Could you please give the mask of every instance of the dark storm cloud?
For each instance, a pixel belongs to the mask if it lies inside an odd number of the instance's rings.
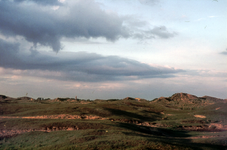
[[[36,76],[41,76],[47,78],[54,78],[60,80],[86,81],[89,82],[108,81],[113,80],[134,80],[142,78],[163,78],[172,77],[176,73],[184,71],[176,69],[164,67],[155,67],[133,60],[116,56],[104,56],[93,53],[80,52],[74,53],[67,53],[58,57],[57,55],[53,56],[39,53],[32,57],[30,54],[22,53],[19,48],[19,44],[11,43],[1,40],[0,41],[0,67],[7,68],[17,69],[22,70],[28,70],[32,71],[36,70],[40,71],[40,75],[36,73]],[[58,74],[52,73],[47,75],[42,73],[42,71],[58,72]]]
[[[85,39],[102,37],[107,39],[109,41],[115,41],[121,38],[137,38],[141,39],[152,38],[156,36],[163,38],[168,38],[174,36],[174,34],[168,32],[165,26],[158,30],[158,27],[147,31],[135,29],[130,29],[130,26],[125,26],[124,23],[128,21],[125,17],[122,17],[114,13],[110,13],[105,11],[100,8],[99,4],[92,0],[86,0],[70,1],[67,3],[61,5],[58,10],[53,10],[53,5],[57,5],[60,3],[56,0],[46,0],[48,1],[40,0],[13,0],[15,1],[0,0],[0,33],[6,36],[14,37],[18,35],[23,37],[29,42],[33,43],[35,48],[37,44],[50,47],[56,52],[62,49],[61,39],[64,37],[73,39],[76,38],[87,38]],[[30,1],[35,3],[26,3]],[[138,25],[141,27],[141,23]]]

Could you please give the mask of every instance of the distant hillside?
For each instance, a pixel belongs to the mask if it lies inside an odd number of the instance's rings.
[[[0,100],[4,100],[4,99],[8,98],[8,97],[4,95],[0,95]]]
[[[221,99],[213,97],[208,96],[198,97],[197,96],[185,93],[176,93],[169,97],[161,97],[156,99],[151,102],[154,103],[159,103],[166,106],[167,107],[175,108],[186,109],[192,109],[196,107],[200,107],[210,105],[216,103],[221,103],[226,102],[222,99]]]
[[[215,102],[219,102],[227,99],[221,99],[209,96],[204,96],[200,98],[205,98],[207,100]]]

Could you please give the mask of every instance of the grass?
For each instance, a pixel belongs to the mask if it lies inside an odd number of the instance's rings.
[[[163,129],[156,132],[164,132],[169,135],[175,135],[172,137],[168,137],[157,135],[145,132],[140,130],[135,127],[129,127],[126,125],[120,125],[119,128],[120,130],[115,129],[109,130],[100,130],[92,129],[72,131],[59,131],[47,133],[43,132],[34,132],[26,133],[19,135],[15,137],[7,138],[1,140],[1,149],[174,149],[185,149],[218,148],[224,148],[219,145],[203,143],[202,145],[198,143],[194,143],[190,140],[172,138],[175,137],[180,137],[185,136],[188,134],[181,131],[176,135],[176,131],[167,129],[163,131]]]
[[[0,131],[23,130],[33,130],[33,131],[11,136],[0,136],[0,149],[38,149],[42,150],[53,149],[83,149],[81,150],[98,149],[102,150],[107,149],[125,149],[129,150],[146,149],[193,149],[225,149],[227,144],[226,131],[213,133],[214,132],[194,131],[186,130],[178,127],[187,126],[195,126],[206,125],[213,122],[227,124],[226,119],[227,110],[223,109],[226,104],[216,102],[214,105],[202,105],[198,107],[199,103],[195,102],[191,104],[183,104],[179,105],[174,102],[165,101],[153,102],[144,100],[138,101],[132,98],[119,100],[115,99],[106,100],[97,100],[93,101],[79,100],[72,102],[62,98],[58,101],[48,100],[42,101],[32,101],[21,98],[20,100],[16,99],[0,101],[0,116],[30,116],[53,115],[63,114],[80,115],[90,115],[103,117],[108,119],[104,120],[69,119],[32,119],[10,118],[0,119]],[[200,115],[206,115],[205,119],[193,117],[195,114]],[[200,136],[213,136],[213,138],[191,138]],[[42,132],[48,129],[52,129],[52,132]],[[71,131],[64,130],[68,128],[75,129]],[[54,128],[58,128],[60,131],[53,131]],[[221,107],[219,110],[215,109]]]

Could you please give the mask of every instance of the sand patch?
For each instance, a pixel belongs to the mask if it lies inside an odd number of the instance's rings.
[[[194,115],[194,117],[199,118],[206,118],[206,116],[202,115]]]
[[[215,127],[215,129],[222,130],[227,130],[227,125],[223,125],[218,123],[210,123],[209,126],[209,128]]]
[[[175,114],[165,114],[168,116],[173,116]]]
[[[134,98],[139,102],[141,102],[141,99],[139,98]]]
[[[222,107],[219,107],[214,110],[217,110],[221,108]]]

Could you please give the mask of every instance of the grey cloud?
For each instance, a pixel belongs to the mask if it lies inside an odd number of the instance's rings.
[[[183,70],[171,68],[161,67],[155,67],[133,60],[116,56],[103,56],[98,54],[82,52],[72,53],[61,55],[61,57],[48,55],[39,53],[32,57],[31,55],[23,53],[19,50],[19,44],[11,43],[0,40],[0,67],[7,68],[17,69],[22,70],[37,70],[44,71],[57,72],[61,75],[55,75],[54,73],[46,75],[41,73],[40,76],[48,78],[55,78],[59,80],[70,80],[79,81],[96,82],[101,81],[124,80],[133,80],[143,78],[165,78],[172,77],[176,73],[182,72]],[[1,59],[6,58],[8,59]]]
[[[227,55],[227,51],[222,51],[224,52],[220,52],[222,53],[220,54]]]
[[[123,17],[124,21],[124,25],[125,24],[128,26],[130,26],[130,28],[135,28],[136,29],[141,27],[142,28],[145,26],[149,26],[149,23],[147,21],[141,20],[136,16],[132,15],[130,16],[125,16]]]
[[[133,38],[140,39],[150,39],[158,37],[164,39],[166,39],[174,37],[174,36],[178,34],[176,32],[172,32],[168,31],[166,27],[164,26],[158,26],[160,27],[155,27],[152,29],[148,30],[144,30],[138,29],[137,31],[132,33]]]
[[[144,5],[153,5],[157,3],[158,2],[160,1],[158,0],[139,0],[140,3]]]
[[[227,71],[222,71],[212,70],[205,69],[201,70],[188,70],[184,71],[188,73],[185,73],[190,76],[194,76],[195,78],[195,76],[200,77],[211,77],[222,78],[227,76]]]
[[[47,13],[39,11],[39,8],[25,8],[27,7],[23,5],[19,5],[15,4],[17,3],[0,1],[0,30],[3,34],[8,35],[14,36],[17,35],[23,36],[27,41],[34,43],[34,45],[38,44],[38,43],[43,45],[52,47],[54,51],[59,51],[61,48],[60,40],[59,42],[60,37],[57,32],[59,26],[56,21],[56,18],[53,18],[50,13],[47,12]]]
[[[227,55],[227,48],[226,51],[221,52],[220,54]]]
[[[150,39],[158,37],[164,39],[171,38],[177,35],[177,33],[173,31],[171,32],[167,27],[162,25],[163,26],[153,26],[155,27],[151,28],[152,25],[149,22],[138,19],[134,16],[126,16],[125,18],[124,16],[125,22],[123,23],[130,27],[131,30],[129,30],[130,34],[130,36],[136,39]]]
[[[28,41],[33,43],[34,45],[39,44],[51,47],[54,51],[58,52],[62,47],[60,40],[63,37],[73,38],[78,37],[92,38],[103,37],[107,39],[107,40],[114,41],[121,37],[127,38],[129,36],[127,31],[122,25],[124,20],[115,14],[107,13],[105,11],[101,10],[98,4],[91,0],[87,0],[85,1],[81,0],[76,2],[73,6],[63,6],[55,11],[50,8],[45,8],[41,9],[40,6],[34,4],[28,7],[25,3],[17,3],[9,1],[0,1],[0,32],[6,35],[13,35],[11,36],[19,35],[24,37]],[[64,15],[64,11],[69,12]]]
[[[19,60],[17,55],[19,52],[19,43],[12,43],[6,42],[0,39],[0,64],[1,66],[6,64],[10,64],[14,65],[16,61],[17,63]]]
[[[57,0],[46,1],[42,0],[13,0],[15,1],[0,0],[0,33],[4,35],[13,37],[18,35],[23,37],[29,42],[33,43],[34,47],[38,44],[50,47],[56,52],[62,49],[61,39],[65,37],[70,39],[81,38],[97,38],[101,37],[105,38],[109,41],[115,41],[121,38],[125,38],[150,39],[158,36],[161,38],[167,38],[172,37],[176,34],[170,33],[164,25],[162,28],[157,27],[147,31],[139,29],[143,28],[143,24],[147,26],[147,23],[143,21],[129,21],[126,17],[122,17],[114,13],[109,13],[105,11],[100,8],[99,4],[92,0],[86,0],[70,1],[60,6],[58,10],[53,10],[51,5],[59,4]],[[28,5],[27,1],[35,2]],[[42,5],[36,5],[41,3]]]
[[[34,2],[38,4],[45,5],[62,5],[62,3],[61,3],[57,0],[13,0],[16,2]]]
[[[148,32],[150,33],[157,36],[161,38],[169,38],[175,36],[176,34],[177,33],[173,32],[172,33],[168,31],[166,27],[164,26],[158,26],[160,27],[155,27],[151,30]]]

